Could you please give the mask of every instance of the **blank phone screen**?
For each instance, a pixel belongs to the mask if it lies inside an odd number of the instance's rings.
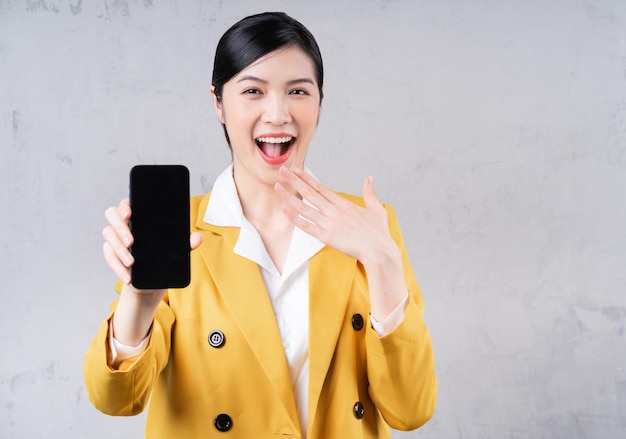
[[[134,240],[130,250],[135,260],[131,270],[131,282],[136,289],[148,289],[183,288],[190,283],[190,245],[189,241],[190,227],[189,173],[187,167],[180,165],[137,165],[130,172],[130,201],[132,212],[130,222],[130,227]]]

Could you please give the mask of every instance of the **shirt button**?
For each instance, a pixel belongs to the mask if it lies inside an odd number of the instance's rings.
[[[358,331],[362,330],[362,329],[364,325],[364,321],[362,315],[358,313],[357,313],[352,316],[352,325],[354,330]]]
[[[225,337],[223,333],[221,331],[217,330],[213,330],[209,335],[208,337],[208,341],[211,346],[215,348],[221,348],[225,343]]]
[[[215,419],[214,421],[214,425],[217,430],[221,432],[225,432],[229,431],[232,427],[233,422],[232,421],[231,417],[227,414],[219,414]]]
[[[353,410],[354,414],[357,419],[362,419],[364,416],[364,408],[361,402],[360,401],[354,404]]]

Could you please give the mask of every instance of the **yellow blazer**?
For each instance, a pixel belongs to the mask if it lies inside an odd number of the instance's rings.
[[[157,310],[148,347],[140,356],[126,361],[116,371],[108,366],[108,323],[116,304],[100,327],[85,356],[84,369],[87,392],[94,406],[108,415],[134,415],[143,411],[150,399],[145,438],[300,438],[301,434],[289,373],[275,317],[257,264],[232,252],[240,228],[213,226],[202,221],[211,193],[191,200],[192,229],[203,234],[204,241],[200,248],[192,253],[192,281],[188,288],[169,290]],[[330,247],[325,247],[309,261],[310,307],[308,420],[307,435],[308,439],[359,438],[390,438],[389,426],[401,430],[415,429],[425,423],[434,413],[437,390],[431,341],[422,317],[423,303],[393,210],[387,205],[392,236],[402,251],[409,299],[403,322],[387,336],[379,337],[369,324],[369,296],[365,271],[358,261]],[[361,198],[342,195],[362,205]],[[365,322],[360,329],[360,315]]]

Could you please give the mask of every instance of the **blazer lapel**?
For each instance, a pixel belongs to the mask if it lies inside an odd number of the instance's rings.
[[[316,413],[320,395],[331,362],[342,325],[356,267],[356,260],[332,248],[326,246],[309,261],[309,383],[308,406],[309,424],[311,425]]]
[[[275,316],[258,267],[256,263],[234,253],[233,249],[239,235],[239,228],[222,227],[212,226],[202,221],[203,210],[201,204],[196,227],[203,230],[203,243],[198,250],[201,254],[215,283],[229,310],[257,358],[259,363],[278,394],[290,419],[297,427],[298,421],[288,368]]]

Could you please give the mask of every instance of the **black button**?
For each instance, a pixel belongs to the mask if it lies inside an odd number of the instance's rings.
[[[362,315],[358,313],[357,313],[352,316],[352,325],[355,331],[361,331],[364,325],[364,321]]]
[[[215,330],[210,333],[208,337],[208,341],[211,346],[215,348],[221,348],[225,343],[225,338],[224,334],[220,331],[219,330]]]
[[[217,430],[221,432],[225,432],[230,430],[232,427],[232,420],[230,416],[226,414],[220,414],[215,418],[214,423],[214,425]]]
[[[357,419],[362,419],[364,415],[364,408],[361,402],[356,402],[353,408],[354,414]]]

